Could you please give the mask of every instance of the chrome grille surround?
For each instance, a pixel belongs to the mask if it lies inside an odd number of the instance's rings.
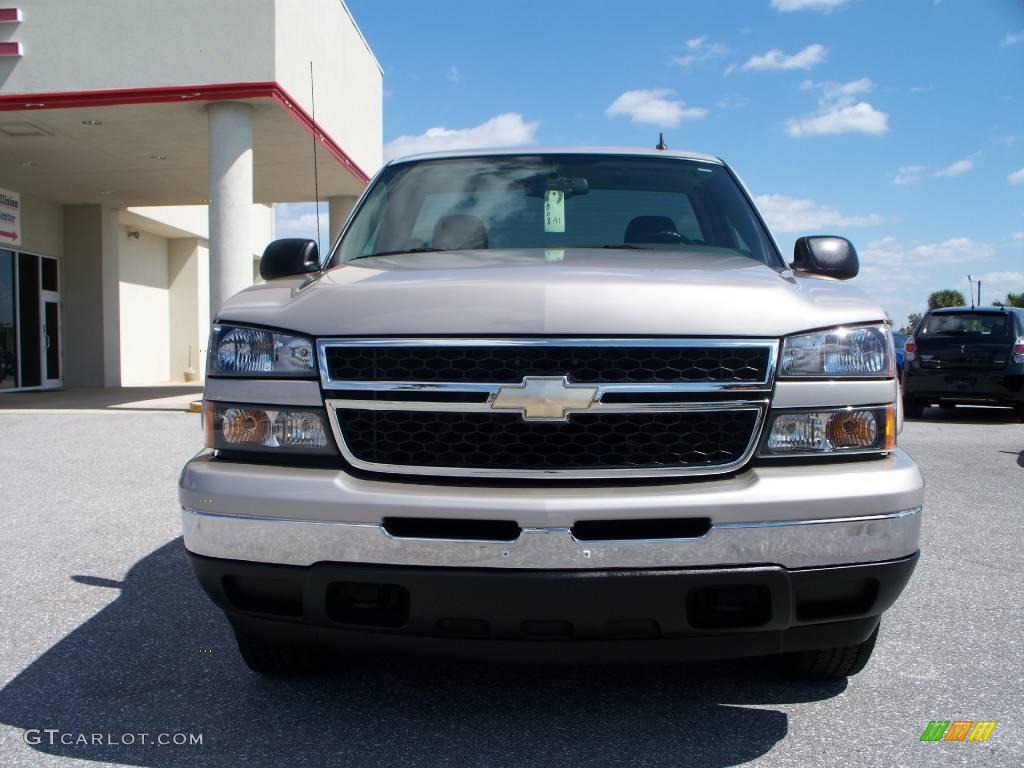
[[[370,472],[409,475],[509,479],[594,479],[680,477],[723,474],[737,470],[749,461],[758,443],[766,415],[775,374],[778,351],[777,339],[659,338],[326,338],[317,340],[318,361],[329,422],[342,455],[352,467]],[[743,454],[728,463],[691,466],[507,469],[454,466],[424,466],[366,461],[357,457],[347,442],[338,415],[339,409],[377,411],[428,411],[458,413],[494,414],[509,413],[491,407],[502,387],[517,386],[540,377],[524,370],[522,379],[500,383],[342,380],[331,378],[326,350],[338,347],[415,347],[419,348],[541,346],[552,348],[590,346],[633,349],[646,347],[667,348],[760,348],[768,353],[764,376],[756,381],[725,380],[693,382],[571,382],[593,386],[597,390],[590,407],[567,411],[566,418],[571,414],[677,413],[739,411],[756,412],[753,428]],[[472,403],[439,399],[455,394],[476,394],[480,399]],[[615,394],[616,403],[602,402],[606,394]],[[388,399],[388,393],[401,393],[406,399]],[[345,397],[331,397],[332,392],[344,391]],[[637,402],[629,402],[629,395],[638,395]],[[366,393],[366,397],[353,397],[353,393]]]

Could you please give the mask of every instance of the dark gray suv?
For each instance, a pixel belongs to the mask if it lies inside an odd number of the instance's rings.
[[[958,307],[932,310],[924,316],[905,346],[903,373],[903,400],[905,416],[919,418],[925,407],[934,403],[948,410],[959,404],[1009,406],[1024,420],[1024,309],[997,307]]]

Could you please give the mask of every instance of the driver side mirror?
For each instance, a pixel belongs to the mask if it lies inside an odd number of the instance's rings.
[[[287,238],[273,241],[267,245],[260,260],[260,275],[265,280],[317,272],[320,268],[319,251],[317,243],[313,240],[298,238]]]
[[[841,280],[849,280],[859,273],[859,260],[853,244],[845,238],[833,236],[809,236],[799,238],[794,245],[794,257],[791,267],[794,271],[831,277]]]

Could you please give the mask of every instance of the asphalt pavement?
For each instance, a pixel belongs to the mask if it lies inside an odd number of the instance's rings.
[[[814,685],[783,682],[763,663],[741,660],[663,666],[551,667],[476,664],[432,659],[358,656],[346,659],[327,677],[266,680],[243,667],[226,622],[196,585],[183,558],[175,484],[179,468],[201,441],[198,415],[164,410],[9,410],[0,405],[0,766],[134,765],[139,766],[640,766],[1018,766],[1024,764],[1024,547],[1024,426],[999,409],[927,410],[923,420],[907,423],[901,443],[919,461],[928,483],[922,559],[908,590],[885,617],[876,652],[866,671],[843,684]],[[998,720],[988,743],[923,743],[918,739],[930,720]]]

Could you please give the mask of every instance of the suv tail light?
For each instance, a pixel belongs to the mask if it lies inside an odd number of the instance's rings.
[[[904,359],[907,361],[915,359],[917,346],[913,336],[907,338],[904,347]]]
[[[1014,345],[1012,353],[1014,363],[1024,363],[1024,337],[1018,337]]]

